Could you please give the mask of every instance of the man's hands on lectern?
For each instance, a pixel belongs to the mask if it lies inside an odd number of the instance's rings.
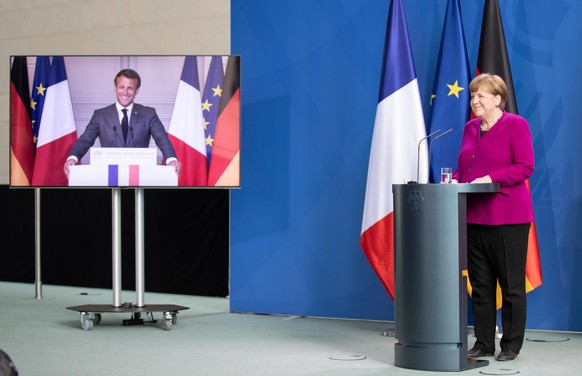
[[[78,164],[76,163],[78,162],[71,158],[66,161],[64,165],[64,172],[67,177],[68,178],[70,174],[70,169],[69,167]],[[175,160],[168,163],[168,166],[170,166],[174,167],[174,169],[177,175],[181,174],[180,173],[181,168],[181,164],[179,161]]]
[[[67,177],[68,179],[70,174],[70,169],[69,167],[78,164],[76,163],[78,162],[71,158],[66,161],[64,165],[64,172]]]
[[[170,162],[169,161],[168,166],[169,166],[175,167],[174,168],[177,176],[178,175],[180,174],[181,167],[181,163],[177,160],[174,160]]]

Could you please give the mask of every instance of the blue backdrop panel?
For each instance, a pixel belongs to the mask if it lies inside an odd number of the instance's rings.
[[[307,1],[231,0],[231,53],[242,55],[242,189],[232,192],[231,223],[231,311],[390,320],[393,316],[393,304],[363,255],[359,243],[367,169],[377,98],[389,0]],[[520,114],[530,121],[536,155],[536,171],[531,180],[544,280],[544,284],[529,295],[528,328],[582,330],[582,292],[575,288],[575,271],[582,267],[579,231],[582,227],[581,148],[582,129],[577,118],[577,91],[582,85],[582,24],[582,1],[500,0]],[[412,46],[427,124],[430,114],[429,101],[434,78],[446,1],[404,0]],[[461,5],[471,69],[475,70],[483,7],[483,1],[462,1]]]

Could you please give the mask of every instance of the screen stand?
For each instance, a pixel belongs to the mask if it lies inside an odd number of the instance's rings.
[[[41,192],[40,188],[35,188],[35,299],[39,300],[43,299],[42,292],[41,265]]]
[[[144,292],[145,288],[144,281],[144,192],[142,188],[135,189],[135,247],[136,245],[135,254],[135,274],[136,302],[136,306],[141,308],[145,306],[144,301]]]
[[[140,308],[144,307],[144,293],[145,289],[144,278],[144,194],[143,189],[139,188],[135,190],[135,264],[136,278],[135,282],[136,292],[136,307]],[[112,192],[112,265],[113,307],[121,307],[121,210],[121,193],[119,188],[114,188]]]
[[[145,283],[144,243],[144,190],[138,187],[135,191],[135,245],[136,303],[121,303],[121,296],[121,193],[120,188],[112,188],[112,279],[113,305],[86,305],[67,307],[67,309],[80,312],[81,327],[85,330],[90,330],[101,321],[101,313],[105,312],[124,313],[131,313],[131,318],[123,321],[123,325],[143,325],[144,321],[140,316],[156,312],[163,312],[162,327],[167,330],[171,329],[172,325],[176,324],[178,311],[189,308],[177,305],[145,305],[144,300]],[[157,322],[151,314],[151,323]]]
[[[112,191],[112,279],[113,301],[113,307],[117,308],[122,306],[121,301],[121,193],[119,188],[113,188]]]

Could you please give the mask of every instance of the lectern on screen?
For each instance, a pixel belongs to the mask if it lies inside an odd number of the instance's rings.
[[[98,188],[117,187],[240,188],[241,125],[240,100],[240,56],[231,55],[215,56],[139,56],[11,56],[10,119],[10,187],[53,187]],[[129,118],[128,131],[122,136],[121,120],[97,111],[114,105],[118,94],[113,78],[123,69],[132,69],[140,75],[141,83],[135,93],[134,106]],[[81,157],[68,178],[64,172],[64,164],[72,148],[87,129],[98,130],[94,143]],[[171,171],[159,142],[159,137],[168,138],[181,164],[180,175],[172,177]],[[147,115],[151,112],[136,104],[155,109],[155,118]],[[143,136],[147,126],[152,137]],[[98,128],[89,126],[98,120]],[[157,120],[163,127],[154,127]],[[144,150],[129,150],[137,147]]]

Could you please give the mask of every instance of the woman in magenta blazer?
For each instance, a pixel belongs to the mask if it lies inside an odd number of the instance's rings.
[[[506,113],[504,107],[507,97],[507,86],[499,76],[488,74],[480,74],[470,83],[471,107],[477,118],[470,120],[465,126],[458,162],[458,168],[453,175],[453,182],[464,183],[500,183],[500,193],[469,195],[467,219],[468,272],[472,288],[472,298],[475,322],[476,343],[467,356],[474,358],[493,355],[495,350],[496,304],[496,288],[498,281],[502,292],[502,318],[503,336],[500,342],[501,351],[496,359],[502,361],[512,360],[517,357],[523,344],[526,320],[526,308],[525,271],[529,230],[533,217],[532,200],[525,182],[534,171],[534,156],[531,135],[527,121],[518,115]]]

